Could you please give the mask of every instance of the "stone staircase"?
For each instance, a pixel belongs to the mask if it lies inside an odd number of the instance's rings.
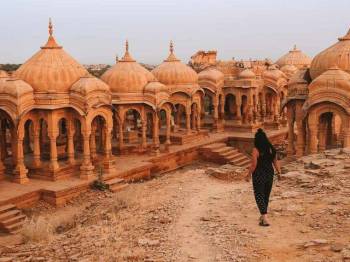
[[[207,145],[200,148],[200,153],[202,158],[207,161],[216,163],[221,164],[230,164],[246,168],[249,168],[251,161],[248,156],[240,152],[235,148],[230,146],[228,146],[224,143],[216,143],[208,145]]]
[[[113,192],[117,192],[120,191],[129,186],[129,185],[124,179],[118,178],[114,178],[110,179],[105,181],[105,182],[108,186],[109,190]]]
[[[7,205],[0,206],[0,230],[3,232],[13,234],[19,233],[23,226],[25,221],[26,217],[16,206],[11,204],[7,204]]]

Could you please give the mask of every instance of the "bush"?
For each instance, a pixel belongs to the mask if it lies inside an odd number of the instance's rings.
[[[103,180],[103,167],[101,166],[99,166],[98,179],[93,182],[92,187],[94,189],[101,190],[99,191],[104,191],[108,189],[109,187]]]
[[[22,235],[25,242],[38,242],[49,241],[51,238],[53,234],[54,228],[52,224],[47,220],[41,217],[40,217],[36,219],[32,219],[25,224],[21,232]]]

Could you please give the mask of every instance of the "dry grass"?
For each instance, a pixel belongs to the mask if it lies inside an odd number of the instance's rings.
[[[39,242],[48,241],[52,238],[53,232],[54,229],[52,225],[49,221],[42,217],[38,217],[37,219],[33,218],[25,224],[21,232],[22,235],[25,242]]]
[[[76,226],[76,220],[77,212],[72,209],[66,209],[66,210],[46,216],[33,217],[29,220],[25,224],[21,233],[25,242],[37,242],[50,241],[55,233],[61,233],[73,228]]]

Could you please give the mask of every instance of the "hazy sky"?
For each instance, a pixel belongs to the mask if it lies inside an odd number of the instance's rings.
[[[169,39],[174,39],[176,55],[185,62],[198,50],[217,50],[219,59],[229,59],[233,57],[246,59],[267,57],[275,59],[288,51],[295,44],[309,55],[313,56],[333,43],[350,28],[350,0],[178,0],[174,1],[160,0],[0,0],[0,63],[22,63],[35,53],[47,40],[47,30],[48,18],[52,17],[54,25],[54,34],[59,44],[81,63],[113,63],[116,54],[122,55],[124,51],[124,40],[129,39],[131,54],[140,62],[158,64],[168,56]]]

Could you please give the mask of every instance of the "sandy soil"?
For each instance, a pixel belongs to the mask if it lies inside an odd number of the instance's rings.
[[[64,208],[56,209],[48,207],[42,203],[30,211],[32,215],[45,217],[47,221],[61,217],[69,217],[73,221],[63,223],[50,238],[38,243],[33,242],[23,243],[21,236],[7,237],[0,237],[1,261],[51,261],[204,261],[345,261],[350,252],[350,174],[345,172],[335,177],[328,177],[317,176],[311,184],[287,178],[278,182],[274,185],[270,207],[270,227],[258,227],[258,213],[253,196],[251,184],[243,181],[227,182],[216,179],[206,174],[207,167],[213,165],[205,163],[198,163],[144,183],[132,184],[125,190],[116,194],[91,191],[75,200]]]

